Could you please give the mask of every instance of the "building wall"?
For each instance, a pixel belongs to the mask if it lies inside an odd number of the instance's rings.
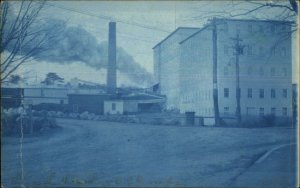
[[[68,103],[68,99],[67,97],[68,91],[67,89],[59,88],[24,88],[24,101],[26,101],[28,103],[35,105],[43,103],[51,103],[62,104],[66,104]]]
[[[123,114],[124,112],[124,105],[123,101],[104,101],[104,114]]]
[[[219,108],[221,116],[234,116],[236,111],[236,77],[235,56],[233,51],[234,41],[230,38],[235,38],[238,32],[241,39],[241,44],[245,45],[244,52],[240,57],[239,61],[240,71],[241,107],[241,112],[243,116],[252,115],[256,116],[270,114],[275,109],[276,116],[291,116],[292,110],[291,102],[292,90],[291,40],[290,38],[285,38],[290,30],[290,28],[286,23],[272,22],[242,21],[230,21],[224,22],[222,19],[218,24],[218,84]],[[229,92],[229,96],[225,98],[224,93],[225,87]],[[265,90],[263,99],[259,95],[261,89]],[[248,96],[248,89],[252,89],[252,97]],[[287,97],[283,96],[283,89],[287,89]],[[275,96],[271,98],[271,90],[275,90]],[[284,108],[286,108],[288,114],[284,114]]]
[[[134,113],[138,112],[138,102],[134,101],[126,100],[128,101],[124,101],[124,112],[129,113]]]
[[[91,113],[99,114],[103,114],[104,112],[104,101],[109,99],[110,97],[111,96],[106,94],[98,95],[93,95],[75,94],[71,94],[69,95],[68,96],[68,101],[69,105],[71,105],[74,110],[81,113],[82,112],[87,111]]]
[[[52,97],[54,98],[44,97],[24,97],[24,102],[27,104],[37,105],[40,104],[45,103],[62,104],[66,104],[68,103],[68,99],[66,98],[58,98]]]
[[[168,96],[167,103],[167,107],[170,109],[175,108],[179,108],[179,73],[180,51],[180,47],[179,42],[193,33],[199,29],[193,28],[180,28],[164,41],[160,44],[154,48],[154,70],[155,80],[160,83],[160,93]]]
[[[20,106],[21,104],[24,93],[24,89],[20,88],[1,88],[1,107],[2,107],[6,109],[11,108],[15,108]]]
[[[212,33],[210,29],[204,29],[191,38],[191,39],[181,43],[180,74],[179,72],[180,86],[180,111],[184,113],[184,112],[189,111],[194,111],[196,115],[203,116],[213,116],[213,101],[212,94],[213,90],[212,69]]]
[[[217,75],[218,81],[218,95],[219,109],[221,117],[235,116],[236,106],[236,80],[235,57],[233,49],[234,43],[233,39],[239,32],[239,37],[243,40],[240,44],[245,45],[243,53],[239,58],[240,74],[241,104],[241,110],[242,116],[254,116],[265,115],[276,112],[276,116],[286,116],[288,117],[292,115],[292,75],[291,46],[291,39],[289,36],[290,27],[287,22],[257,21],[246,20],[242,21],[232,20],[218,20],[217,27],[217,39],[218,69]],[[213,76],[212,31],[209,25],[205,28],[181,42],[179,48],[175,39],[166,42],[161,45],[160,54],[158,53],[159,48],[154,49],[154,62],[160,60],[160,65],[155,67],[161,85],[161,93],[167,95],[167,108],[170,108],[179,106],[180,112],[191,111],[195,111],[196,115],[207,116],[214,116],[213,101],[213,84],[212,80]],[[260,97],[259,93],[262,88],[264,91],[264,98]],[[248,97],[248,89],[252,89],[252,97]],[[225,88],[229,93],[228,97],[223,94]],[[180,54],[179,62],[176,54]],[[275,92],[275,96],[271,96],[271,92]],[[284,93],[286,90],[286,97]]]

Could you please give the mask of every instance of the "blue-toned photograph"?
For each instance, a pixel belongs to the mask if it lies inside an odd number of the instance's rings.
[[[299,130],[298,125],[299,43],[298,16],[299,0],[281,0],[165,1],[110,1],[94,0],[86,1],[20,0],[3,0],[0,5],[1,116],[1,187],[156,187],[285,188],[299,187],[298,149]]]

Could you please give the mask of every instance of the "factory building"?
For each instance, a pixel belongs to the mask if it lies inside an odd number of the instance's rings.
[[[6,88],[1,87],[1,107],[5,109],[11,108],[15,108],[19,107],[22,103],[22,99],[24,94],[24,89],[22,88]]]
[[[154,113],[161,112],[163,106],[165,102],[165,98],[162,96],[155,95],[143,93],[131,93],[127,95],[117,96],[113,97],[109,100],[104,101],[104,114],[128,114],[147,113]]]
[[[123,89],[117,88],[117,64],[116,55],[117,51],[116,44],[116,22],[109,22],[108,49],[107,77],[106,84],[106,92],[104,93],[99,92],[99,93],[88,94],[80,93],[72,93],[68,94],[68,105],[72,107],[73,112],[77,112],[81,113],[87,111],[93,113],[102,115],[105,114],[129,114],[151,112],[160,112],[163,104],[166,98],[159,96],[151,96],[145,93],[141,93],[141,91],[136,91],[132,90],[126,91]]]
[[[180,46],[179,42],[186,38],[192,34],[199,30],[199,28],[180,27],[177,29],[156,45],[153,47],[154,53],[154,74],[155,80],[160,86],[160,92],[168,96],[166,104],[170,108],[179,108],[179,86],[178,88],[179,83],[179,79],[180,51]]]
[[[44,103],[61,104],[66,104],[68,103],[68,99],[67,95],[68,93],[68,89],[64,88],[24,88],[24,102],[29,104],[36,105]]]
[[[196,112],[196,115],[207,117],[214,117],[215,113],[213,93],[214,85],[217,89],[218,109],[221,117],[235,117],[237,105],[237,90],[240,91],[240,98],[241,114],[243,118],[248,117],[258,117],[273,114],[279,117],[290,117],[292,114],[292,65],[291,42],[291,22],[264,20],[220,19],[216,19],[215,22],[211,21],[200,29],[177,43],[163,46],[159,44],[160,49],[154,48],[154,59],[155,75],[157,80],[160,84],[160,92],[167,96],[167,100],[172,99],[176,96],[175,104],[181,112],[192,111]],[[239,69],[237,69],[236,40],[237,36],[241,39],[238,60]],[[172,50],[174,53],[166,59],[161,56],[160,52]],[[213,81],[214,55],[217,59],[216,76],[216,82]],[[216,27],[215,38],[213,38],[214,24]],[[172,108],[173,104],[167,103],[167,108]],[[175,59],[176,67],[172,66],[173,59]],[[237,77],[239,80],[239,90],[237,88]],[[177,80],[168,78],[176,76]],[[166,44],[168,39],[161,41]]]

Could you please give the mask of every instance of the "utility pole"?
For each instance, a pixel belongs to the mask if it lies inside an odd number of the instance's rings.
[[[29,104],[28,108],[29,116],[29,121],[30,125],[29,123],[30,127],[30,133],[32,136],[33,132],[33,124],[32,109],[32,104]]]
[[[236,61],[235,60],[236,76],[236,104],[237,102],[236,110],[236,114],[237,120],[240,125],[241,122],[241,113],[240,96],[240,87],[239,64],[239,56],[243,54],[243,48],[246,46],[241,45],[240,42],[242,42],[242,39],[239,38],[239,34],[237,32],[236,38],[231,38],[234,42],[235,43],[233,47],[235,52],[234,53]]]
[[[220,125],[219,109],[218,100],[218,96],[217,79],[217,31],[216,22],[216,18],[213,18],[212,22],[213,28],[212,36],[213,44],[213,98],[214,108],[215,124],[216,126]]]

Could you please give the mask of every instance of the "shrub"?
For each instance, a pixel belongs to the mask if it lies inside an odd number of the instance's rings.
[[[64,117],[64,113],[60,111],[56,112],[56,115],[54,116],[59,117]]]
[[[88,120],[93,120],[96,115],[94,113],[90,113],[88,116]]]
[[[87,120],[89,115],[90,114],[86,111],[84,112],[79,115],[80,119],[85,120]]]
[[[41,112],[39,113],[40,117],[34,117],[30,120],[29,116],[23,111],[25,110],[18,108],[20,109],[10,109],[6,111],[3,112],[2,121],[2,127],[1,125],[3,135],[6,136],[20,136],[21,134],[21,129],[23,133],[24,134],[28,134],[32,131],[31,130],[30,124],[32,123],[32,127],[33,133],[38,133],[44,128],[51,129],[56,128],[58,127],[55,118],[51,118],[47,116],[47,113]]]
[[[47,114],[48,117],[56,117],[56,112],[54,111],[48,111]]]
[[[79,119],[80,117],[79,113],[71,113],[68,115],[70,117],[68,118]]]

